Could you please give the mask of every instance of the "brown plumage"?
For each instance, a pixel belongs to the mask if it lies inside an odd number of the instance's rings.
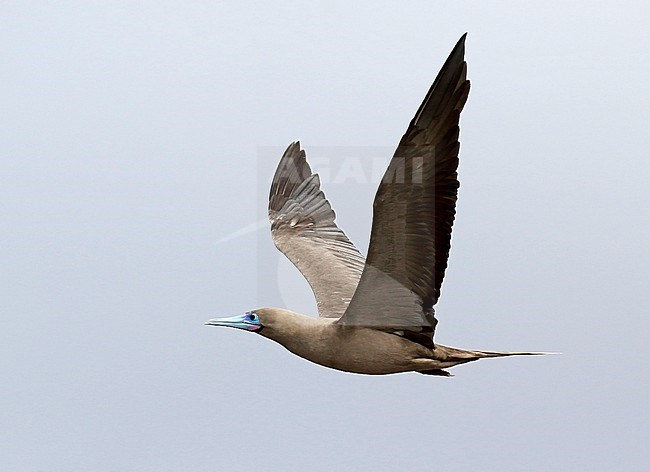
[[[210,320],[206,324],[234,327],[256,332],[281,344],[293,353],[318,364],[344,371],[368,374],[385,374],[412,371],[433,375],[450,375],[442,369],[482,358],[535,354],[473,351],[434,345],[433,339],[436,323],[433,307],[438,300],[448,259],[459,183],[457,178],[460,114],[466,102],[470,88],[464,58],[465,35],[462,36],[447,59],[401,140],[377,191],[373,207],[373,219],[368,258],[364,258],[335,222],[335,214],[321,189],[318,175],[313,173],[298,142],[291,144],[283,155],[272,183],[269,202],[269,215],[273,239],[278,249],[286,255],[307,279],[316,297],[319,319],[278,308],[260,308],[235,317]]]

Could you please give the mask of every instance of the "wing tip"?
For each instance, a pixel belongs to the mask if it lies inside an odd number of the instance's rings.
[[[465,32],[460,38],[457,42],[449,56],[446,62],[450,62],[452,58],[456,59],[460,59],[461,62],[464,61],[465,49],[465,44],[468,32]]]
[[[302,151],[301,146],[301,145],[299,140],[294,140],[296,141],[291,142],[288,146],[283,154],[283,158],[284,157],[288,155],[293,154],[297,151],[298,152]]]

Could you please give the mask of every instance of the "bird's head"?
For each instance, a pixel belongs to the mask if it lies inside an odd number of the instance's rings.
[[[265,307],[248,311],[240,315],[224,318],[217,318],[206,321],[205,325],[230,327],[256,333],[281,344],[291,350],[300,348],[296,344],[303,344],[304,336],[319,332],[317,328],[328,322],[321,319],[308,316],[277,307]]]
[[[263,309],[258,309],[249,311],[242,314],[230,317],[211,319],[205,322],[206,325],[230,327],[255,332],[260,331],[265,326],[264,324],[265,314]]]
[[[240,315],[229,317],[212,319],[205,322],[206,325],[230,327],[257,333],[263,336],[274,340],[282,344],[285,340],[299,335],[295,334],[303,327],[318,322],[318,320],[314,318],[289,311],[281,308],[269,307],[264,307],[248,311]]]

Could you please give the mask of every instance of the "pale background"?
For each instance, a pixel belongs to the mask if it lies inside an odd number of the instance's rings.
[[[305,2],[4,2],[1,15],[0,212],[0,469],[8,471],[360,471],[448,470],[453,471],[642,471],[649,470],[649,237],[650,8],[647,2],[324,2],[316,6]],[[319,163],[333,174],[324,183],[342,226],[365,253],[376,182],[333,178],[344,162],[339,149],[376,150],[386,161],[450,50],[465,30],[472,92],[462,118],[461,190],[449,269],[438,311],[438,341],[467,348],[562,351],[563,356],[487,360],[454,369],[451,380],[412,374],[372,377],[340,373],[313,365],[254,334],[202,326],[205,319],[274,304],[313,314],[314,304],[307,285],[273,248],[267,228],[222,240],[264,216],[269,179],[284,147],[293,140],[331,157]]]

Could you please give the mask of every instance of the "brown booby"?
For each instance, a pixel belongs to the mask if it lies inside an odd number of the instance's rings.
[[[316,298],[319,317],[311,317],[281,308],[258,308],[233,317],[208,320],[207,325],[232,327],[254,332],[279,343],[294,354],[321,365],[343,371],[366,374],[388,374],[412,371],[430,375],[450,376],[444,369],[483,358],[539,354],[522,352],[494,352],[458,349],[434,343],[433,338],[437,321],[434,311],[447,265],[458,190],[459,119],[470,89],[464,57],[465,39],[463,35],[446,60],[399,144],[377,191],[373,206],[373,219],[368,255],[365,259],[335,222],[335,214],[320,187],[319,175],[313,173],[298,142],[292,143],[284,153],[273,179],[268,210],[273,240],[277,248],[288,257],[308,281]]]

